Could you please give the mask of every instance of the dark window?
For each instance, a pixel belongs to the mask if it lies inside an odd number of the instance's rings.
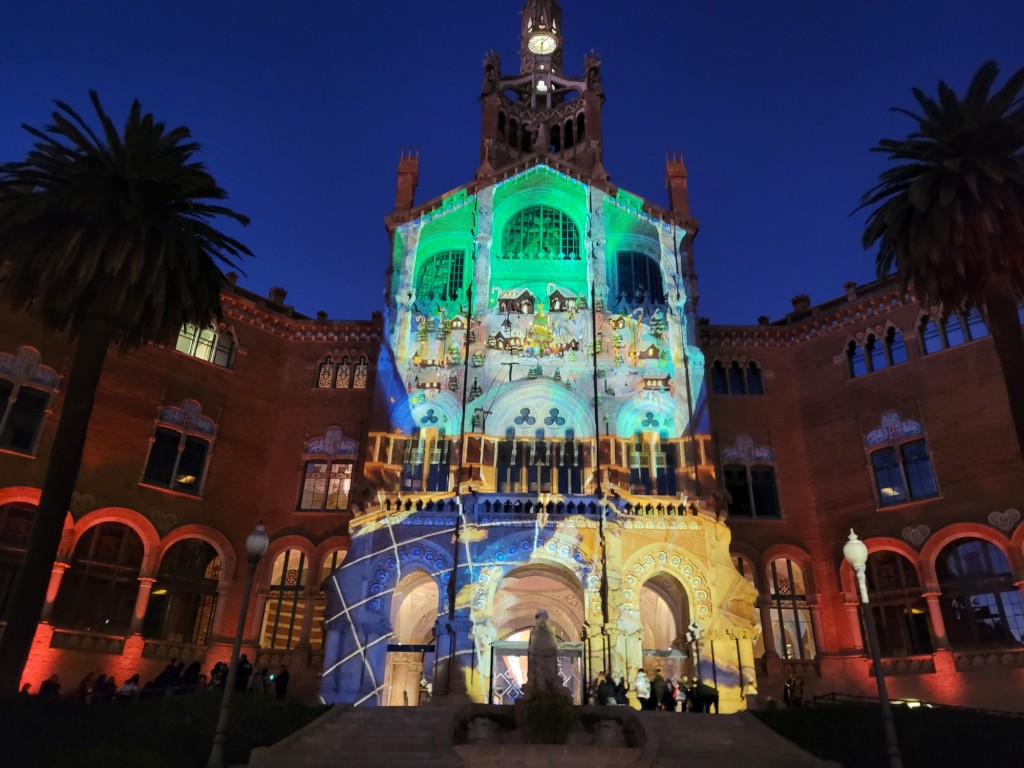
[[[558,493],[579,495],[583,492],[582,476],[583,472],[582,447],[574,438],[572,431],[568,431],[564,442],[558,444]]]
[[[927,654],[933,651],[927,608],[916,573],[911,563],[900,554],[889,551],[872,552],[867,561],[867,580],[871,608],[874,614],[881,653],[887,657]]]
[[[747,393],[751,395],[764,395],[764,384],[762,372],[756,363],[752,361],[747,365]]]
[[[529,452],[527,468],[529,493],[546,493],[552,491],[552,463],[553,445],[544,439],[543,431],[537,431],[535,440],[530,442],[528,448]]]
[[[49,401],[49,393],[44,390],[26,386],[17,386],[7,379],[0,379],[0,426],[0,448],[29,453],[33,450]],[[16,388],[17,394],[13,403],[9,401]]]
[[[865,345],[869,366],[871,371],[876,371],[883,370],[887,365],[887,360],[886,349],[879,341],[874,334],[869,334]]]
[[[1016,585],[1005,555],[993,544],[979,539],[964,539],[952,543],[942,550],[936,562],[936,571],[940,584],[942,612],[949,641],[955,647],[1001,646],[1006,647],[1020,647],[1024,639],[1024,602]]]
[[[923,439],[902,444],[898,448],[890,447],[872,451],[871,457],[879,503],[882,507],[895,505],[910,500],[917,500],[935,497],[939,494],[926,443]]]
[[[15,577],[28,549],[28,541],[35,512],[33,507],[15,504],[0,506],[0,616],[4,615],[6,603],[14,584]]]
[[[630,453],[631,491],[636,494],[650,495],[652,491],[651,470],[647,444],[643,441],[643,435],[637,434],[634,439]]]
[[[125,524],[110,522],[92,527],[83,534],[75,548],[71,564],[63,578],[53,611],[53,624],[59,627],[121,636],[129,629],[139,589],[138,578],[143,557],[143,545],[138,535]]]
[[[188,539],[176,543],[165,553],[152,589],[143,628],[143,635],[148,638],[188,644],[205,644],[211,635],[214,615],[218,598],[218,584],[221,577],[221,560],[215,549],[207,542],[197,539]]]
[[[617,272],[619,297],[630,303],[638,304],[647,301],[658,303],[665,303],[663,282],[661,270],[656,260],[646,254],[632,251],[620,251],[617,255]]]
[[[737,361],[733,361],[730,365],[727,371],[727,376],[729,389],[729,393],[733,395],[741,395],[746,394],[746,378],[743,370]]]
[[[748,465],[734,464],[724,466],[723,471],[726,489],[730,498],[728,506],[730,516],[770,518],[779,518],[781,514],[778,498],[774,467],[767,465]]]
[[[908,358],[902,333],[894,327],[890,327],[886,333],[886,344],[887,354],[891,365],[897,365],[906,362]]]
[[[209,444],[207,440],[192,436],[164,427],[158,427],[143,476],[143,483],[197,495],[200,491],[204,477]]]
[[[351,461],[332,460],[328,458],[305,461],[302,489],[298,509],[304,511],[317,511],[324,510],[333,511],[344,510],[348,508],[352,477],[353,465]]]
[[[865,375],[868,371],[866,359],[863,350],[855,341],[851,340],[848,345],[847,350],[847,359],[848,373],[851,378],[854,378]]]
[[[943,325],[943,329],[947,347],[953,347],[963,344],[966,341],[963,327],[959,315],[952,313],[946,317]]]
[[[724,395],[729,393],[726,373],[725,369],[721,361],[715,361],[711,369],[711,382],[713,394]]]
[[[967,331],[971,340],[976,340],[984,338],[989,335],[988,329],[984,319],[977,308],[973,308],[969,312],[966,319]]]
[[[465,252],[460,250],[450,250],[437,253],[430,257],[419,270],[416,285],[416,294],[418,299],[428,301],[455,301],[461,296],[464,285],[465,261]]]
[[[919,326],[919,334],[921,341],[924,354],[931,354],[942,350],[943,346],[941,336],[936,322],[927,316],[923,316]]]
[[[579,231],[570,217],[561,211],[545,206],[532,206],[517,213],[506,226],[502,238],[501,259],[562,260],[579,260],[581,256]]]

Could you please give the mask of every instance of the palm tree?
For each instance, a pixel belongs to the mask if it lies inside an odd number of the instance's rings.
[[[0,694],[15,694],[39,619],[50,575],[77,478],[94,400],[108,346],[115,343],[123,353],[146,342],[169,343],[185,323],[204,326],[221,315],[220,292],[225,280],[219,265],[235,266],[235,258],[252,253],[242,244],[212,226],[221,217],[247,225],[249,219],[217,203],[228,197],[194,156],[199,149],[185,126],[169,130],[134,101],[121,134],[105,112],[95,91],[89,94],[99,122],[98,134],[69,106],[59,101],[46,129],[23,126],[37,140],[23,161],[0,164],[0,289],[16,310],[25,309],[49,329],[67,334],[75,346],[63,404],[28,545],[7,610],[7,622],[0,646]]]
[[[923,307],[941,306],[944,313],[976,307],[985,312],[1002,372],[1020,450],[1024,456],[1024,338],[1017,309],[1024,292],[1024,69],[1018,70],[995,93],[990,93],[999,71],[995,61],[981,65],[961,99],[946,82],[939,82],[937,100],[916,89],[912,91],[922,113],[896,109],[916,122],[916,130],[904,139],[882,139],[872,151],[884,153],[897,164],[882,172],[879,183],[865,194],[857,210],[872,207],[862,238],[865,249],[878,243],[877,273],[881,278],[895,270],[904,291],[909,289]]]

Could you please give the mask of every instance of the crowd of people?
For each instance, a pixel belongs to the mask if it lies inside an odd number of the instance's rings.
[[[91,672],[84,677],[74,691],[61,692],[61,681],[56,673],[41,684],[37,695],[42,699],[74,701],[84,703],[128,702],[137,700],[223,689],[227,684],[229,665],[224,662],[217,662],[208,675],[203,673],[199,662],[193,662],[187,666],[178,659],[174,659],[152,680],[141,686],[139,674],[132,675],[118,687],[115,677]],[[256,671],[246,655],[242,653],[237,667],[233,690],[260,695],[271,695],[280,698],[286,697],[290,676],[286,667],[282,666],[278,672],[272,673],[265,667]],[[31,684],[25,683],[21,690],[22,695],[32,695]]]
[[[719,695],[717,689],[693,676],[689,682],[676,676],[668,679],[663,676],[660,668],[650,678],[642,668],[637,674],[632,688],[642,710],[650,710],[689,712],[718,712]],[[616,681],[605,672],[601,672],[592,683],[590,700],[595,704],[606,705],[628,705],[629,685],[621,675]]]

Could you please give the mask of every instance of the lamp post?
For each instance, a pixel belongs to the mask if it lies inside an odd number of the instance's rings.
[[[246,539],[248,570],[246,583],[242,598],[230,663],[222,698],[217,726],[211,751],[206,768],[225,768],[224,752],[232,695],[237,674],[238,664],[246,617],[255,570],[262,555],[266,552],[269,542],[264,526],[260,523]]]
[[[868,644],[872,659],[880,705],[889,768],[902,768],[902,762],[893,719],[891,705],[881,661],[881,657],[873,614],[870,606],[865,576],[868,553],[866,546],[851,529],[848,540],[843,549],[844,557],[854,570],[856,574]]]

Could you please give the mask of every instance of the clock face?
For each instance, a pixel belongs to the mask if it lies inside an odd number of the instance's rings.
[[[528,49],[533,53],[539,55],[549,55],[554,52],[557,47],[557,42],[554,36],[548,33],[538,33],[529,38],[528,45]]]

